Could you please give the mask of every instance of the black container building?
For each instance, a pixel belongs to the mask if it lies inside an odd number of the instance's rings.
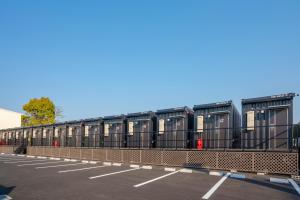
[[[195,105],[193,109],[194,111],[194,142],[193,147],[197,149],[197,140],[202,139],[203,144],[203,148],[210,148],[212,149],[237,147],[239,143],[239,139],[241,122],[241,118],[239,113],[232,101],[227,101],[223,102],[213,103],[209,104]]]
[[[84,127],[84,135],[82,138],[83,140],[82,145],[83,143],[83,147],[102,147],[103,145],[103,137],[102,122],[102,118],[94,118],[92,119],[87,119],[83,121]]]
[[[286,150],[292,147],[292,135],[293,113],[293,99],[296,95],[293,93],[289,93],[287,94],[283,94],[256,98],[246,99],[242,99],[242,112],[243,120],[242,124],[243,128],[242,133],[242,144],[243,148],[254,149]]]
[[[193,110],[187,107],[180,107],[178,108],[174,108],[159,110],[155,113],[157,117],[158,131],[156,138],[156,148],[190,148],[192,144],[191,145],[192,137],[191,132],[193,129]]]
[[[15,133],[14,129],[8,129],[7,132],[8,139],[7,140],[7,144],[10,145],[15,145]]]
[[[114,116],[108,116],[103,118],[103,125],[104,131],[103,129],[104,137],[104,147],[108,147],[121,148],[126,147],[126,134],[127,126],[126,119],[124,115],[116,115]]]
[[[8,131],[7,129],[3,129],[2,131],[1,129],[1,144],[4,145],[8,145],[8,134],[9,136]]]
[[[45,146],[52,146],[53,144],[54,130],[54,126],[52,125],[45,125],[43,126],[42,141],[42,145]]]
[[[23,133],[23,129],[21,128],[16,128],[15,131],[15,141],[16,145],[20,146],[25,144],[24,141]]]
[[[0,130],[0,145],[6,145],[6,135],[4,130],[2,130],[4,129]]]
[[[62,122],[54,124],[54,129],[53,146],[55,146],[66,147],[67,145],[67,137],[66,139],[67,133],[67,124],[65,122]]]
[[[131,113],[126,116],[128,129],[127,130],[127,147],[132,148],[152,148],[154,144],[154,136],[156,132],[156,118],[154,112],[149,111],[147,112]]]
[[[24,127],[23,130],[23,136],[25,144],[25,145],[32,146],[32,127]]]
[[[31,128],[33,129],[32,132],[32,145],[35,146],[42,146],[42,135],[43,131],[42,126],[35,126]]]
[[[82,120],[70,121],[66,122],[67,133],[66,136],[66,146],[71,147],[84,147],[84,136],[85,138],[84,131],[84,126]]]

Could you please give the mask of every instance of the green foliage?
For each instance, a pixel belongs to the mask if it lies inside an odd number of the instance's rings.
[[[57,110],[53,102],[47,97],[42,97],[40,98],[36,98],[30,99],[30,101],[24,105],[23,106],[23,110],[26,112],[25,115],[22,115],[22,126],[33,126],[38,125],[51,124],[55,123],[56,115],[56,113],[60,113],[62,111],[57,111]]]

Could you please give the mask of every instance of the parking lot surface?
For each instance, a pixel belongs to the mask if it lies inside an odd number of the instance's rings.
[[[282,183],[270,182],[270,176],[261,176],[250,174],[246,174],[246,178],[232,178],[230,173],[226,173],[222,176],[213,176],[203,171],[183,172],[178,169],[165,169],[162,167],[153,167],[153,169],[145,169],[140,166],[121,165],[112,163],[91,163],[73,160],[56,159],[42,158],[2,154],[0,157],[0,199],[17,199],[28,200],[41,199],[45,200],[62,199],[97,199],[110,200],[114,199],[131,200],[151,200],[155,199],[178,200],[187,199],[191,200],[210,199],[243,199],[264,200],[266,199],[299,200],[300,198],[296,188],[288,182]],[[280,177],[283,181],[288,181],[287,177]],[[295,181],[298,187],[300,182]]]

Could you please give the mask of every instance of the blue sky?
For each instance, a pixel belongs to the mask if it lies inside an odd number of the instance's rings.
[[[230,1],[86,1],[13,1],[5,0],[0,2],[0,92],[0,107],[22,112],[22,106],[32,97],[48,96],[63,110],[64,120],[69,120],[174,107],[186,105],[191,107],[196,104],[215,102],[232,99],[239,109],[241,99],[290,92],[300,93],[300,25],[300,1]],[[300,96],[295,101],[294,122],[300,121]]]

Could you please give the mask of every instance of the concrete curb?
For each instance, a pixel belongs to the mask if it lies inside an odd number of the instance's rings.
[[[193,170],[191,169],[181,169],[180,172],[183,173],[193,173]]]
[[[150,170],[154,168],[151,166],[143,166],[140,168],[145,169],[147,169]]]
[[[110,162],[103,162],[103,165],[106,166],[112,166],[112,163]]]
[[[270,182],[274,183],[285,184],[289,184],[289,180],[288,179],[274,178],[270,178]]]
[[[130,168],[140,168],[140,166],[138,165],[132,165],[134,164],[130,165]]]
[[[216,176],[223,176],[224,174],[224,172],[212,171],[211,172],[210,170],[209,175]]]
[[[176,168],[164,168],[164,171],[173,172],[177,171],[176,170]]]

